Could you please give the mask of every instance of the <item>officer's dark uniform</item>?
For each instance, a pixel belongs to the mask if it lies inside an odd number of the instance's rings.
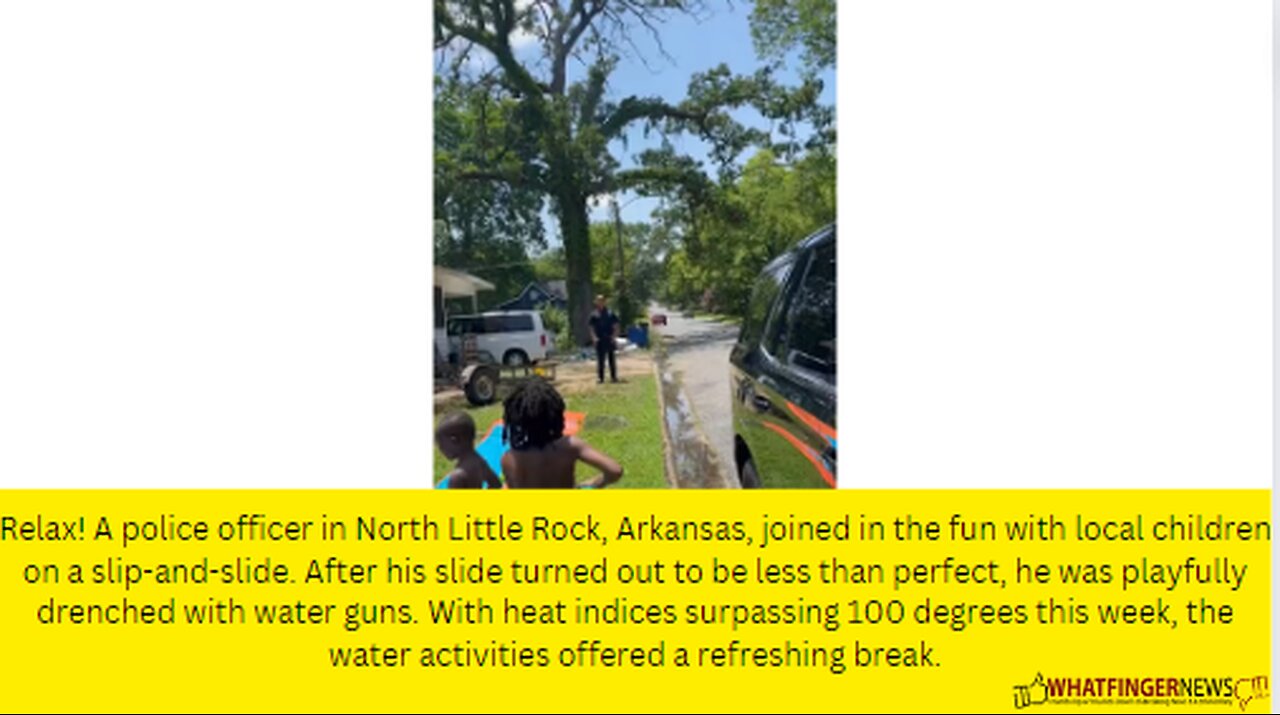
[[[617,382],[616,361],[616,346],[614,338],[614,329],[620,322],[619,318],[606,307],[593,312],[589,320],[591,330],[596,338],[597,364],[598,381],[603,382],[606,356],[607,356],[611,381]]]

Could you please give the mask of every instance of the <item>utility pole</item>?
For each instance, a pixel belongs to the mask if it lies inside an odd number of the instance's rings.
[[[612,201],[612,207],[614,216],[616,233],[616,251],[617,271],[616,286],[617,298],[614,305],[620,307],[625,291],[625,268],[623,244],[623,228],[620,215],[620,206],[615,196]]]

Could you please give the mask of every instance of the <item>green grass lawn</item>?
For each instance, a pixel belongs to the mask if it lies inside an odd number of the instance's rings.
[[[664,453],[655,379],[651,376],[629,378],[627,382],[616,384],[609,383],[564,395],[568,411],[586,413],[585,422],[578,436],[597,449],[617,460],[624,468],[623,480],[608,488],[667,488],[664,464]],[[503,416],[501,402],[481,408],[474,408],[464,404],[476,423],[479,441],[492,424]],[[434,483],[439,481],[452,466],[436,448],[433,459]],[[576,474],[580,482],[595,476],[597,471],[580,463]]]

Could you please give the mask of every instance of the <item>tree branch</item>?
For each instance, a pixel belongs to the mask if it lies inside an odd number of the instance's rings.
[[[534,101],[540,101],[543,87],[514,57],[510,44],[510,35],[514,27],[514,16],[503,11],[505,5],[513,7],[513,0],[491,0],[489,6],[495,13],[494,23],[497,33],[490,33],[484,30],[484,19],[477,0],[473,0],[472,7],[475,25],[460,23],[450,14],[445,0],[435,0],[435,22],[450,33],[468,40],[490,52],[516,88]]]
[[[532,178],[515,172],[475,170],[464,170],[452,175],[456,179],[466,181],[489,182],[506,184],[513,189],[530,189],[545,192],[546,188],[541,181]]]
[[[628,190],[642,189],[641,193],[650,193],[655,189],[661,187],[680,187],[688,189],[698,189],[706,180],[700,173],[686,168],[672,167],[639,167],[617,171],[608,179],[595,183],[589,187],[588,195],[597,195],[608,192],[615,193]]]
[[[573,19],[581,10],[583,6],[584,0],[572,0],[569,9],[561,14],[559,23],[553,32],[553,41],[556,57],[560,57],[560,51],[564,46],[564,40],[572,23]]]
[[[550,51],[553,46],[553,25],[552,14],[547,10],[548,0],[531,0],[532,3],[531,8],[537,8],[542,17],[543,36],[541,38],[544,42],[544,48]],[[556,10],[558,14],[558,6]]]
[[[706,129],[703,125],[707,116],[707,112],[694,112],[670,105],[657,98],[646,98],[628,97],[621,101],[612,113],[601,122],[601,130],[604,136],[612,138],[630,123],[640,119],[656,120],[661,119],[676,119],[693,122],[702,130]]]
[[[551,92],[562,95],[565,89],[567,60],[572,53],[577,43],[599,13],[605,9],[606,0],[574,0],[556,33],[553,57],[553,75],[551,85]],[[572,22],[577,16],[577,23]]]
[[[590,68],[583,93],[583,97],[579,111],[579,126],[583,127],[593,122],[604,94],[606,81],[614,66],[613,59],[602,59]]]
[[[571,52],[585,31],[605,8],[607,0],[590,0],[590,5],[586,6],[583,2],[577,2],[579,21],[569,29],[564,44],[567,49],[566,55]]]
[[[607,14],[613,19],[615,27],[620,29],[621,36],[633,50],[635,55],[650,72],[657,72],[649,64],[644,55],[633,39],[633,33],[625,15],[630,14],[650,35],[660,55],[671,64],[675,64],[675,59],[668,53],[662,40],[662,34],[658,26],[663,20],[652,9],[644,4],[630,0],[621,0],[619,10],[610,10]]]
[[[490,0],[489,7],[494,17],[495,36],[505,45],[509,46],[509,38],[514,26],[514,9],[513,0]]]

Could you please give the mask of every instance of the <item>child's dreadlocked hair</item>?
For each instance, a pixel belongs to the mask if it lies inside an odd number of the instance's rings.
[[[539,378],[522,381],[504,402],[504,438],[514,450],[520,450],[543,447],[563,437],[565,404],[560,394],[547,382]]]

